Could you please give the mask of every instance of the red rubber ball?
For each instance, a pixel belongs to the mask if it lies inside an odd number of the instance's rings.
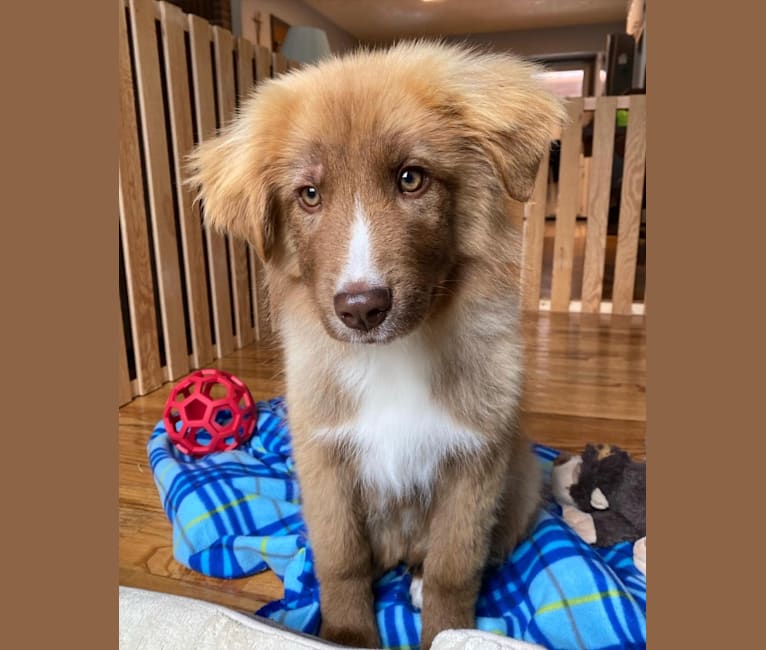
[[[255,405],[251,394],[243,382],[235,376],[225,371],[213,369],[204,369],[193,372],[177,383],[171,391],[163,412],[163,421],[169,437],[181,452],[197,457],[216,451],[229,451],[251,439],[256,423]]]

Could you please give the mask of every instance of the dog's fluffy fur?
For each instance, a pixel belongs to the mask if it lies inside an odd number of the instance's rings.
[[[441,629],[472,627],[481,575],[488,561],[502,559],[526,533],[538,508],[540,485],[538,467],[518,429],[517,413],[522,364],[518,291],[520,234],[509,217],[509,199],[528,200],[541,157],[563,115],[562,104],[537,84],[534,67],[509,55],[480,53],[460,47],[418,42],[331,59],[264,83],[242,107],[236,120],[192,155],[192,182],[199,187],[209,225],[249,241],[265,263],[272,318],[285,351],[289,413],[297,469],[321,593],[322,637],[357,646],[379,645],[370,584],[381,572],[403,561],[413,568],[415,600],[422,600],[422,644],[425,649]],[[333,298],[352,283],[390,288],[393,306],[382,324],[368,332],[350,329],[334,314]],[[427,180],[420,192],[404,195],[397,186],[398,171],[410,165],[426,170]],[[302,186],[317,187],[322,204],[312,209],[299,199]]]

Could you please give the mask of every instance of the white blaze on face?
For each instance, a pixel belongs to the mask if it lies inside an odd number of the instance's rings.
[[[354,220],[351,230],[347,255],[346,263],[338,283],[337,291],[342,291],[343,287],[351,283],[361,283],[371,286],[383,284],[374,264],[372,253],[372,243],[366,215],[358,196],[354,197]]]

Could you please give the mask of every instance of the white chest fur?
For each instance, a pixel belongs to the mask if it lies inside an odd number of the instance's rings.
[[[477,451],[482,445],[482,437],[456,422],[434,398],[432,388],[432,365],[427,350],[416,333],[383,346],[361,346],[343,362],[338,370],[338,380],[358,401],[357,411],[343,427],[315,432],[318,437],[346,441],[358,455],[361,477],[366,484],[387,496],[400,496],[415,490],[428,494],[440,463],[449,453]]]

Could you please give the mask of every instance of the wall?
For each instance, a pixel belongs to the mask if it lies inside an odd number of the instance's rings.
[[[495,50],[510,50],[518,54],[529,57],[573,53],[589,53],[605,51],[607,34],[625,31],[625,22],[621,22],[551,28],[510,31],[479,34],[469,34],[446,37],[448,41],[467,42],[489,47]]]
[[[269,47],[271,42],[270,27],[270,18],[272,14],[291,25],[297,25],[318,27],[324,29],[327,34],[331,49],[335,53],[340,53],[355,47],[358,43],[357,39],[347,32],[340,28],[300,0],[240,0],[242,35],[254,43],[258,42],[262,45]],[[256,28],[253,18],[257,12],[261,13],[260,41],[257,41],[255,32]]]

